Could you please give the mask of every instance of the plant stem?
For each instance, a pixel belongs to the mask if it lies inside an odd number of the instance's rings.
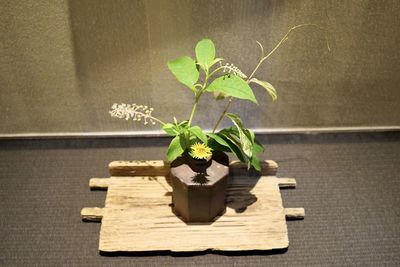
[[[233,96],[232,98],[231,96],[223,111],[212,131],[213,134],[224,117],[231,104],[233,100]]]
[[[189,128],[190,127],[193,119],[194,115],[196,109],[201,96],[205,90],[207,83],[207,82],[209,78],[210,77],[208,73],[208,68],[205,72],[205,77],[203,85],[198,85],[201,87],[196,96],[195,102],[192,108],[192,109],[188,123]]]
[[[221,66],[217,68],[212,72],[211,73],[209,76],[211,77],[212,76],[217,72],[225,68],[225,66]]]
[[[189,120],[188,125],[190,128],[191,123],[193,119],[194,114],[197,106],[199,97],[196,97],[195,103],[194,104],[192,108],[191,114]]]
[[[161,120],[156,118],[152,116],[150,116],[148,117],[155,121],[163,125],[167,124],[166,123],[162,121]]]

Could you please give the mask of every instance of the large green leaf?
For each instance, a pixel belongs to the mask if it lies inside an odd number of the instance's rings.
[[[249,86],[243,79],[238,76],[231,74],[233,75],[225,75],[217,78],[207,87],[206,91],[213,92],[222,93],[226,95],[241,99],[249,100],[257,104],[257,101],[254,95],[252,90]]]
[[[168,62],[168,67],[173,74],[174,74],[178,81],[190,88],[193,92],[196,92],[196,89],[194,85],[195,85],[199,78],[199,72],[197,69],[195,61],[191,58],[187,56],[184,56]]]
[[[207,136],[203,133],[202,129],[198,126],[193,126],[189,128],[189,131],[193,134],[205,144],[207,145]]]
[[[167,156],[168,161],[172,161],[171,162],[181,155],[184,151],[184,150],[181,146],[180,140],[180,136],[175,136],[168,147]]]
[[[215,56],[215,47],[213,43],[210,39],[202,39],[202,40],[198,42],[195,48],[196,57],[199,64],[204,70],[208,70],[209,68],[212,64],[214,60]]]
[[[267,91],[270,95],[273,101],[275,101],[277,98],[277,93],[275,88],[269,83],[268,82],[259,80],[255,78],[253,78],[249,81],[255,83],[261,86],[267,90]]]

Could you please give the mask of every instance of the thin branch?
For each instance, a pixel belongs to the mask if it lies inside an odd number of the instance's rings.
[[[306,23],[304,24],[300,24],[293,27],[289,29],[289,30],[273,49],[265,56],[264,55],[264,50],[262,45],[257,40],[257,42],[261,49],[261,58],[260,60],[251,74],[245,82],[249,83],[251,79],[255,74],[258,69],[264,61],[270,57],[279,47],[287,41],[291,32],[299,28],[309,26],[313,26],[325,32],[324,36],[325,38],[328,51],[331,51],[329,44],[329,43],[325,29],[315,24],[310,23]],[[233,100],[233,97],[230,97],[229,101],[226,106],[213,129],[213,133],[216,130],[226,113],[230,106]]]

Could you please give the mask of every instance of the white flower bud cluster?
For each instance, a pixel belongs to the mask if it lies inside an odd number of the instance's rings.
[[[223,67],[223,72],[232,73],[244,79],[248,78],[247,77],[240,69],[232,64],[226,63]],[[222,66],[222,64],[220,61],[220,65]]]
[[[112,108],[109,112],[112,117],[123,118],[127,119],[128,121],[131,117],[133,121],[142,121],[145,125],[149,123],[153,124],[152,125],[156,124],[151,114],[154,109],[150,107],[142,105],[132,104],[123,104],[125,103],[120,104],[114,103],[116,104],[113,104]]]

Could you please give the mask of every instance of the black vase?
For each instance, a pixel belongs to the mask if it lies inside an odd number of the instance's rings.
[[[223,214],[226,209],[225,199],[226,195],[226,188],[228,183],[229,165],[229,158],[224,152],[213,152],[211,160],[196,160],[186,154],[171,163],[170,176],[172,181],[173,193],[172,199],[173,201],[173,210],[176,215],[181,217],[184,222],[211,222],[218,216]]]

